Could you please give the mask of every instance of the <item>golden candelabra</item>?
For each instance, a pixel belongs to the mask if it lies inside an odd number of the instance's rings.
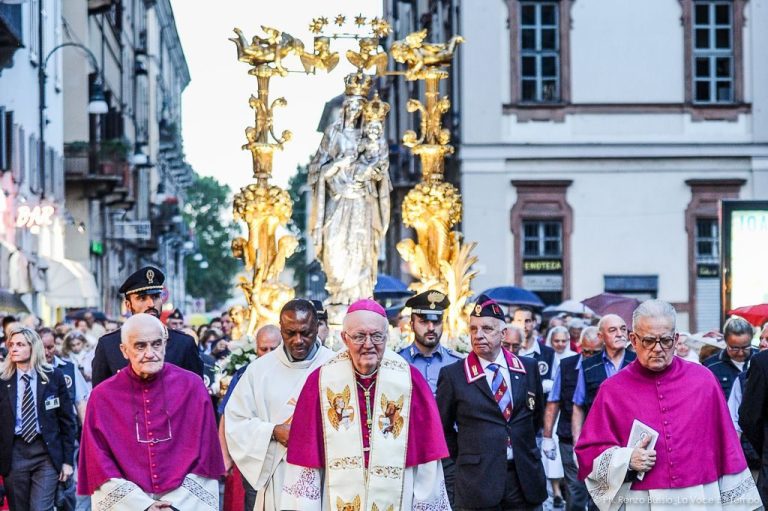
[[[288,72],[282,61],[291,54],[299,56],[304,55],[303,42],[274,28],[261,26],[267,37],[254,36],[249,44],[241,30],[235,28],[236,38],[229,39],[237,45],[238,60],[251,66],[249,73],[257,78],[258,92],[250,97],[249,104],[255,113],[255,125],[245,129],[247,143],[242,148],[251,152],[255,182],[240,189],[233,200],[233,211],[235,219],[244,221],[248,228],[248,238],[238,237],[232,241],[233,255],[243,261],[248,276],[241,276],[238,285],[245,295],[248,305],[247,326],[242,333],[246,336],[252,336],[261,325],[269,323],[278,324],[281,306],[294,296],[293,288],[280,282],[279,275],[284,267],[286,259],[292,255],[299,243],[292,234],[285,234],[278,238],[276,231],[290,221],[292,210],[292,201],[287,191],[269,183],[272,172],[274,150],[282,150],[283,144],[291,140],[292,134],[287,129],[277,137],[272,126],[275,108],[287,106],[287,101],[282,97],[269,103],[270,78],[277,76],[286,76]]]
[[[427,29],[407,35],[403,40],[392,43],[391,52],[395,60],[406,65],[405,78],[410,81],[422,79],[425,83],[425,103],[413,98],[407,102],[407,111],[420,113],[420,134],[408,129],[403,136],[403,142],[421,160],[422,180],[406,196],[402,205],[403,224],[416,230],[416,240],[404,239],[397,244],[398,251],[410,267],[410,271],[417,280],[410,286],[413,291],[439,290],[448,296],[451,304],[447,312],[444,329],[449,339],[456,339],[467,332],[465,305],[471,295],[470,284],[476,273],[470,269],[478,258],[470,254],[477,243],[462,244],[462,234],[454,228],[461,218],[462,206],[460,193],[452,184],[444,181],[444,159],[455,150],[450,144],[450,131],[442,127],[442,115],[450,110],[450,100],[446,97],[440,97],[439,82],[449,76],[446,68],[450,65],[455,49],[464,39],[455,35],[448,43],[426,43]]]
[[[360,14],[353,19],[357,27],[369,26],[365,33],[329,33],[324,29],[332,23],[325,17],[313,18],[309,30],[315,34],[311,53],[305,51],[301,41],[277,29],[261,26],[265,36],[254,36],[249,43],[241,31],[235,28],[238,59],[250,66],[249,74],[257,77],[258,93],[248,101],[255,114],[255,125],[245,130],[247,142],[243,147],[251,152],[255,182],[241,189],[235,196],[233,207],[235,219],[244,221],[248,227],[248,238],[238,237],[232,243],[233,254],[243,261],[248,277],[241,277],[239,284],[248,302],[244,335],[252,335],[261,324],[278,323],[280,307],[293,296],[293,289],[279,282],[278,278],[288,258],[299,244],[291,234],[277,238],[277,230],[289,222],[293,203],[286,191],[270,183],[274,153],[292,138],[288,129],[277,136],[273,128],[274,110],[287,104],[283,97],[269,102],[269,85],[271,77],[288,75],[284,60],[292,55],[298,57],[304,72],[311,74],[321,71],[331,72],[339,63],[340,55],[331,48],[332,41],[341,38],[357,39],[359,49],[345,52],[346,59],[358,70],[344,81],[371,82],[373,76],[404,75],[407,80],[424,80],[426,100],[409,99],[406,110],[420,113],[420,134],[408,129],[402,140],[421,161],[423,179],[406,196],[402,206],[404,224],[416,230],[416,240],[404,239],[396,246],[417,281],[410,286],[414,291],[439,290],[448,295],[451,302],[444,328],[450,339],[455,339],[467,331],[464,309],[470,294],[470,284],[475,275],[470,268],[478,259],[470,254],[476,243],[462,244],[461,233],[454,228],[461,218],[461,198],[457,188],[443,180],[445,157],[453,153],[449,130],[442,128],[442,115],[450,110],[450,101],[439,93],[439,82],[446,78],[456,48],[464,39],[457,35],[446,43],[428,43],[426,30],[413,33],[392,44],[390,52],[395,61],[405,65],[405,71],[387,70],[389,55],[380,48],[380,39],[391,31],[390,24],[379,18],[367,19]],[[378,166],[374,157],[382,147],[376,145],[388,106],[377,97],[369,101],[366,94],[357,100],[352,93],[349,108],[352,115],[372,116],[369,110],[378,104],[381,121],[368,124],[367,141],[361,140],[355,152],[358,166],[365,162],[369,179],[387,171],[386,165]],[[327,179],[348,163],[344,159],[340,162],[316,161],[319,171],[328,168]],[[346,17],[338,14],[332,22],[340,28],[346,23]],[[388,217],[388,204],[377,218],[384,220]]]

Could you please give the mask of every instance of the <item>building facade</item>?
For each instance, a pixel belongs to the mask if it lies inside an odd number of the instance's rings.
[[[768,47],[768,5],[765,0],[579,0],[463,0],[459,32],[468,40],[461,48],[461,172],[466,240],[479,241],[475,291],[498,285],[519,285],[538,292],[549,304],[609,292],[670,300],[680,312],[679,326],[696,331],[720,328],[718,203],[722,198],[764,198],[768,193],[768,65],[761,49]]]
[[[156,264],[167,273],[168,306],[186,303],[184,257],[193,247],[193,236],[181,217],[185,189],[191,182],[193,172],[185,160],[181,135],[181,94],[191,79],[174,21],[170,0],[30,0],[23,2],[0,3],[0,186],[4,193],[0,195],[0,289],[19,294],[29,310],[51,325],[73,308],[98,307],[114,318],[123,312],[118,289],[128,275],[144,264]]]
[[[108,316],[117,316],[123,311],[118,289],[129,274],[145,264],[154,264],[166,272],[169,304],[184,304],[185,295],[183,258],[191,236],[180,215],[185,189],[191,182],[192,170],[185,161],[180,133],[181,117],[181,93],[191,79],[175,25],[169,0],[101,1],[67,2],[64,20],[66,36],[89,47],[100,65],[96,72],[67,74],[65,90],[65,162],[67,182],[67,206],[74,218],[68,233],[74,243],[67,243],[68,255],[93,269],[101,293],[100,302]],[[102,81],[109,109],[105,115],[92,115],[81,107],[96,79]],[[89,65],[83,53],[72,52],[67,55],[67,69],[81,69]]]
[[[65,231],[70,219],[65,203],[65,186],[63,164],[63,72],[61,44],[64,40],[61,21],[63,5],[62,0],[32,0],[0,4],[0,173],[0,184],[3,192],[0,196],[0,288],[20,295],[27,309],[49,322],[59,317],[69,307],[97,306],[98,297],[93,278],[87,268],[65,257]]]
[[[406,281],[411,279],[407,266],[402,260],[396,248],[397,243],[406,238],[412,238],[416,235],[413,230],[404,226],[402,220],[402,203],[406,195],[421,179],[420,162],[402,142],[402,138],[407,129],[419,132],[420,118],[416,113],[407,112],[406,105],[409,98],[424,100],[424,82],[408,81],[401,75],[392,75],[380,80],[378,86],[381,97],[390,104],[391,109],[387,118],[386,133],[389,142],[390,156],[390,177],[392,185],[390,225],[386,235],[385,249],[381,251],[383,272]],[[383,18],[391,22],[392,32],[382,44],[386,50],[396,41],[404,39],[407,35],[424,29],[428,29],[428,40],[434,42],[445,42],[459,30],[459,0],[385,0],[383,4]],[[447,157],[445,167],[445,180],[459,187],[458,157],[460,142],[459,120],[461,113],[461,99],[458,92],[460,61],[457,53],[450,71],[450,78],[440,82],[441,94],[451,100],[451,112],[443,118],[443,127],[451,130],[451,143],[455,148],[455,153]]]

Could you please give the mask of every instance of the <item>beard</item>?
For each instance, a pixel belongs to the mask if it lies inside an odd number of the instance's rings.
[[[429,348],[435,347],[439,343],[440,337],[437,332],[432,332],[422,335],[414,334],[415,341],[419,344]]]
[[[142,311],[137,311],[132,308],[130,309],[131,314],[135,314],[144,313],[149,314],[159,319],[160,317],[160,312],[155,307],[151,306]]]

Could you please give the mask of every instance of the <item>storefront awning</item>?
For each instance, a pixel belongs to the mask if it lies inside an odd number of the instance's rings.
[[[48,265],[47,274],[47,290],[44,295],[49,306],[70,308],[79,307],[93,307],[99,305],[99,292],[94,277],[81,263],[67,259],[57,259],[42,257]]]

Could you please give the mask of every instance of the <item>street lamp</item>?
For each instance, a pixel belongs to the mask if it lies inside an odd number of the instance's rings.
[[[39,150],[39,164],[40,184],[45,182],[44,170],[45,168],[45,111],[47,107],[46,100],[46,91],[47,75],[45,71],[49,60],[54,53],[62,48],[72,46],[83,50],[89,59],[90,63],[97,75],[96,79],[90,84],[89,91],[89,97],[88,112],[91,114],[104,114],[108,112],[108,105],[104,94],[103,83],[96,58],[92,52],[85,46],[81,44],[73,42],[66,42],[55,47],[48,53],[38,71],[39,97],[39,141],[40,145]],[[41,197],[44,198],[45,188],[41,184]]]

